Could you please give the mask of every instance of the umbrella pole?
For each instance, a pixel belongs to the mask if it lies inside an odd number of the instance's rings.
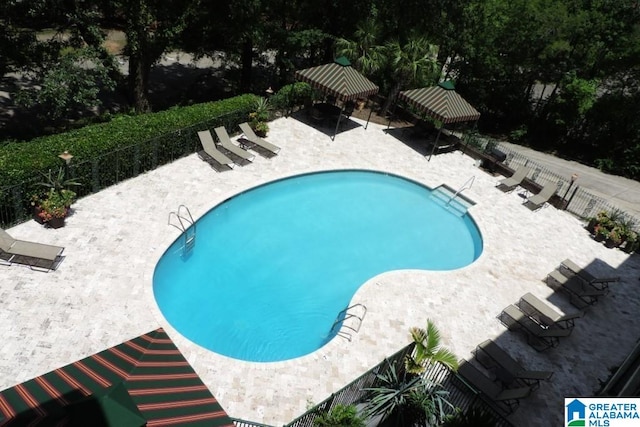
[[[468,135],[467,135],[465,144],[464,144],[462,152],[462,155],[466,154],[467,148],[468,150],[469,139]],[[475,133],[475,132],[477,128],[478,120],[476,120],[473,125],[473,127],[471,131],[471,133]]]
[[[370,119],[370,118],[372,114],[372,108],[370,108],[370,111],[368,116],[367,121],[364,128],[366,130],[368,126]],[[368,105],[368,100],[367,103]]]
[[[335,137],[338,131],[341,119],[344,109],[344,104],[339,114],[336,126],[334,133],[332,137],[332,141],[335,140]]]
[[[442,127],[441,127],[438,132],[436,139],[434,143],[430,154],[428,158],[428,161],[430,161],[433,154],[437,146],[442,129]]]

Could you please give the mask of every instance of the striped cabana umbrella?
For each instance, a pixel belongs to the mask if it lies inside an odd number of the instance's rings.
[[[343,102],[353,101],[359,98],[367,98],[377,93],[380,88],[352,67],[349,61],[344,57],[340,57],[331,63],[296,71],[295,76],[296,80],[302,81],[310,84],[312,87],[328,94]],[[334,138],[338,128],[340,120],[342,114],[340,114],[333,137]]]
[[[445,124],[456,123],[471,121],[476,121],[480,118],[480,113],[455,91],[453,82],[449,81],[445,81],[435,86],[403,91],[399,93],[398,100],[403,101],[429,116]],[[429,161],[438,142],[442,127],[440,128],[429,159]]]
[[[97,414],[95,419],[86,420],[85,425],[113,425],[124,426],[121,421],[115,424],[105,422],[114,419],[134,420],[141,415],[148,426],[234,426],[232,421],[162,328],[160,328],[109,349],[0,392],[0,426],[82,425],[77,422],[78,407],[85,405],[87,400],[94,396],[99,400],[115,395],[119,396],[116,403],[100,404],[102,414]],[[127,393],[135,407],[127,403]],[[99,419],[103,424],[95,423]]]

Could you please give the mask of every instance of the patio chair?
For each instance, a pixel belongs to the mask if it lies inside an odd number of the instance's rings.
[[[531,388],[527,386],[523,387],[508,389],[504,389],[494,382],[471,363],[465,360],[461,360],[458,369],[457,374],[468,384],[479,392],[492,404],[508,414],[513,412],[519,405],[519,400],[529,396],[531,392]]]
[[[0,263],[6,265],[10,265],[14,263],[24,264],[33,269],[47,271],[55,270],[63,258],[62,254],[65,248],[57,246],[15,239],[4,230],[0,228]]]
[[[490,339],[483,342],[476,347],[475,356],[476,360],[487,369],[494,372],[499,381],[506,387],[512,384],[522,383],[530,387],[534,390],[539,387],[540,381],[549,380],[552,376],[554,372],[546,371],[526,370],[520,363],[514,359],[502,348],[496,343]]]
[[[546,281],[547,285],[556,291],[562,291],[568,294],[571,303],[579,309],[583,309],[596,303],[600,297],[607,295],[608,288],[600,289],[593,285],[583,280],[576,275],[567,276],[558,269],[556,269],[547,275]]]
[[[545,185],[538,194],[533,195],[527,199],[522,203],[533,207],[533,210],[537,210],[541,208],[555,193],[557,186],[555,183],[551,183]]]
[[[618,282],[622,279],[618,276],[612,277],[597,277],[591,274],[591,273],[580,267],[575,263],[569,259],[565,259],[560,265],[560,271],[566,276],[576,275],[581,279],[599,289],[607,289],[610,283]]]
[[[498,318],[509,330],[523,332],[526,336],[528,344],[538,351],[544,351],[559,344],[559,338],[570,336],[571,331],[567,329],[563,329],[555,327],[546,328],[539,324],[535,320],[528,316],[515,305],[511,304],[501,312]]]
[[[564,315],[558,312],[534,295],[530,293],[527,293],[521,297],[517,305],[526,315],[532,318],[545,327],[557,326],[564,329],[572,330],[575,319],[582,317],[585,313],[582,310],[577,312]]]
[[[515,171],[511,177],[503,179],[499,182],[497,186],[503,189],[507,189],[507,192],[513,191],[516,187],[522,183],[522,182],[530,172],[530,168],[526,166],[521,166]]]
[[[230,170],[234,167],[234,162],[223,153],[217,149],[212,136],[209,130],[198,131],[198,136],[200,140],[203,150],[199,151],[198,154],[200,158],[210,164],[216,171],[220,172]]]
[[[236,164],[242,165],[251,162],[256,156],[239,147],[233,144],[224,126],[221,126],[214,129],[217,137],[223,149],[227,151],[230,155],[230,157],[237,159]]]
[[[255,134],[253,130],[248,123],[244,122],[239,125],[241,130],[244,134],[245,138],[252,143],[255,144],[256,152],[264,157],[272,157],[276,155],[280,151],[280,147],[270,143],[259,137]]]

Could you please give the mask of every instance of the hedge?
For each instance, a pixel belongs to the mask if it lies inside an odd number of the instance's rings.
[[[178,107],[155,113],[133,116],[117,116],[109,122],[92,125],[65,133],[37,138],[25,143],[10,143],[0,147],[0,183],[4,186],[15,185],[39,175],[41,171],[61,167],[61,161],[57,156],[66,150],[74,156],[74,163],[91,160],[126,147],[163,136],[231,113],[236,113],[239,120],[247,116],[254,109],[257,96],[250,94],[246,94],[232,98],[185,107]]]

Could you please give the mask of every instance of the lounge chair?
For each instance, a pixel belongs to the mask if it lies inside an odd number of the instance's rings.
[[[231,155],[229,156],[237,159],[236,163],[241,165],[250,162],[255,159],[255,155],[248,152],[240,147],[233,144],[224,126],[222,126],[214,129],[214,130],[223,149],[227,151]]]
[[[561,314],[531,293],[527,293],[521,297],[517,305],[525,314],[532,318],[545,327],[557,326],[564,329],[573,329],[575,319],[582,317],[584,314],[584,310],[569,314]]]
[[[46,271],[54,270],[62,260],[63,247],[21,240],[17,240],[12,237],[4,230],[0,229],[0,264],[10,265],[16,263],[28,265],[31,268]]]
[[[500,180],[497,186],[510,191],[514,190],[517,186],[521,184],[522,182],[530,172],[530,168],[526,166],[521,166],[515,171],[511,177]]]
[[[542,380],[549,380],[552,376],[554,372],[544,371],[527,370],[517,361],[511,357],[508,353],[492,340],[488,339],[483,342],[476,347],[475,358],[487,369],[495,373],[496,376],[504,386],[508,386],[514,383],[523,383],[533,389],[537,388]]]
[[[264,157],[272,157],[276,155],[280,151],[280,147],[270,143],[259,137],[255,134],[253,130],[248,123],[244,122],[239,125],[240,128],[244,135],[245,139],[246,139],[255,145],[256,152]]]
[[[507,413],[511,413],[518,407],[520,399],[528,397],[531,392],[531,388],[527,386],[523,387],[508,389],[503,389],[472,364],[466,360],[462,360],[459,365],[457,373],[463,380],[482,394],[488,401]]]
[[[610,277],[597,277],[580,267],[569,259],[565,259],[560,265],[560,271],[567,276],[576,275],[581,279],[599,289],[607,289],[610,283],[620,282],[620,276]]]
[[[217,149],[212,136],[209,130],[198,131],[198,136],[200,140],[203,150],[198,152],[199,157],[210,164],[216,171],[220,172],[232,169],[234,166],[234,162],[223,153]]]
[[[523,312],[516,306],[512,304],[505,308],[500,314],[498,318],[509,330],[525,332],[528,344],[538,351],[543,351],[549,348],[559,345],[559,338],[570,336],[571,331],[567,329],[563,329],[555,327],[545,328]]]
[[[583,280],[576,275],[571,276],[567,276],[557,269],[547,275],[546,282],[548,286],[557,291],[564,291],[569,295],[571,303],[578,308],[582,309],[594,304],[598,301],[598,298],[607,295],[608,288],[600,289],[593,285]]]
[[[555,193],[557,186],[555,183],[551,183],[544,186],[539,193],[532,196],[525,200],[524,204],[531,206],[535,210],[540,209]]]

